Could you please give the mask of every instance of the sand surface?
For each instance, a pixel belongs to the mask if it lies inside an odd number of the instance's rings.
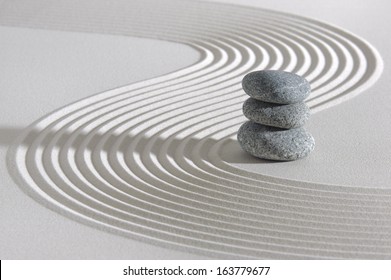
[[[0,167],[2,179],[0,217],[2,224],[0,250],[2,258],[207,258],[391,258],[391,224],[390,103],[388,69],[390,41],[385,9],[376,9],[378,5],[388,5],[384,0],[351,6],[348,2],[320,4],[255,1],[240,1],[241,6],[224,3],[189,1],[166,1],[163,5],[153,1],[118,1],[118,5],[90,2],[59,1],[51,7],[46,0],[32,1],[1,1],[0,23],[2,94],[0,128],[0,153],[4,159]],[[237,129],[244,120],[240,104],[247,98],[240,87],[240,79],[250,71],[264,68],[291,71],[304,76],[311,82],[313,92],[307,102],[313,113],[307,128],[315,137],[317,149],[307,158],[296,162],[276,163],[254,159],[241,151],[235,137]],[[367,21],[358,21],[364,14]]]

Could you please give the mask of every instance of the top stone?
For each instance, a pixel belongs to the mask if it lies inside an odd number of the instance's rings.
[[[309,96],[311,90],[310,85],[307,80],[300,76],[293,73],[275,70],[263,70],[249,73],[243,78],[242,83],[243,90],[250,96],[255,99],[266,102],[281,104],[291,104],[300,102]]]

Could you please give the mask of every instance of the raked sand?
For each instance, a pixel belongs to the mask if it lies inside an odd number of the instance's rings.
[[[81,223],[110,233],[162,247],[213,257],[236,258],[391,258],[391,193],[386,166],[390,162],[370,152],[375,148],[390,151],[386,144],[370,142],[372,135],[357,138],[351,129],[367,122],[380,127],[381,120],[369,122],[364,114],[346,118],[347,113],[356,113],[353,106],[362,93],[375,87],[383,71],[383,58],[370,43],[356,35],[332,25],[304,17],[272,11],[225,4],[187,1],[119,1],[118,6],[111,6],[105,1],[86,2],[58,1],[50,7],[45,0],[38,0],[42,5],[25,1],[6,1],[0,17],[0,24],[7,26],[149,38],[184,44],[198,52],[198,61],[168,73],[93,95],[44,115],[21,132],[8,151],[7,166],[13,178],[25,193],[46,207]],[[246,98],[239,83],[245,74],[256,69],[278,69],[294,72],[305,77],[311,84],[312,92],[307,101],[313,115],[308,128],[319,141],[311,157],[292,163],[271,163],[251,158],[239,149],[235,134],[244,119],[240,106]],[[375,167],[354,158],[378,159],[380,175],[372,174]],[[368,173],[381,178],[374,184],[369,184]],[[368,111],[379,112],[384,104],[374,102],[379,108],[367,107]],[[375,133],[389,134],[388,128],[379,132],[371,126]],[[363,154],[348,153],[353,147]],[[353,174],[367,178],[367,182],[358,179]]]

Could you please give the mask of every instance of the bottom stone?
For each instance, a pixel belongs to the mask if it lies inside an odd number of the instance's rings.
[[[243,150],[256,157],[273,160],[286,161],[296,160],[305,157],[311,153],[315,146],[315,141],[311,134],[301,127],[288,130],[274,127],[267,126],[248,121],[243,124],[240,128],[237,136],[239,143]]]

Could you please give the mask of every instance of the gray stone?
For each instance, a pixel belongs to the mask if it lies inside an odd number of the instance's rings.
[[[243,78],[242,83],[243,90],[250,96],[258,100],[268,102],[280,104],[290,104],[300,102],[309,96],[311,90],[310,85],[304,78],[296,74],[287,72],[274,70],[263,70],[249,73]]]
[[[248,121],[241,126],[238,132],[237,138],[243,150],[256,157],[272,160],[285,161],[296,160],[307,156],[314,149],[315,143],[314,139],[311,134],[307,132],[304,128],[284,129],[267,126]]]
[[[303,126],[308,119],[310,115],[310,111],[307,105],[303,102],[291,104],[277,104],[269,103],[261,101],[251,98],[249,98],[244,102],[243,107],[243,112],[246,117],[252,121],[261,124],[282,128],[295,128]]]

